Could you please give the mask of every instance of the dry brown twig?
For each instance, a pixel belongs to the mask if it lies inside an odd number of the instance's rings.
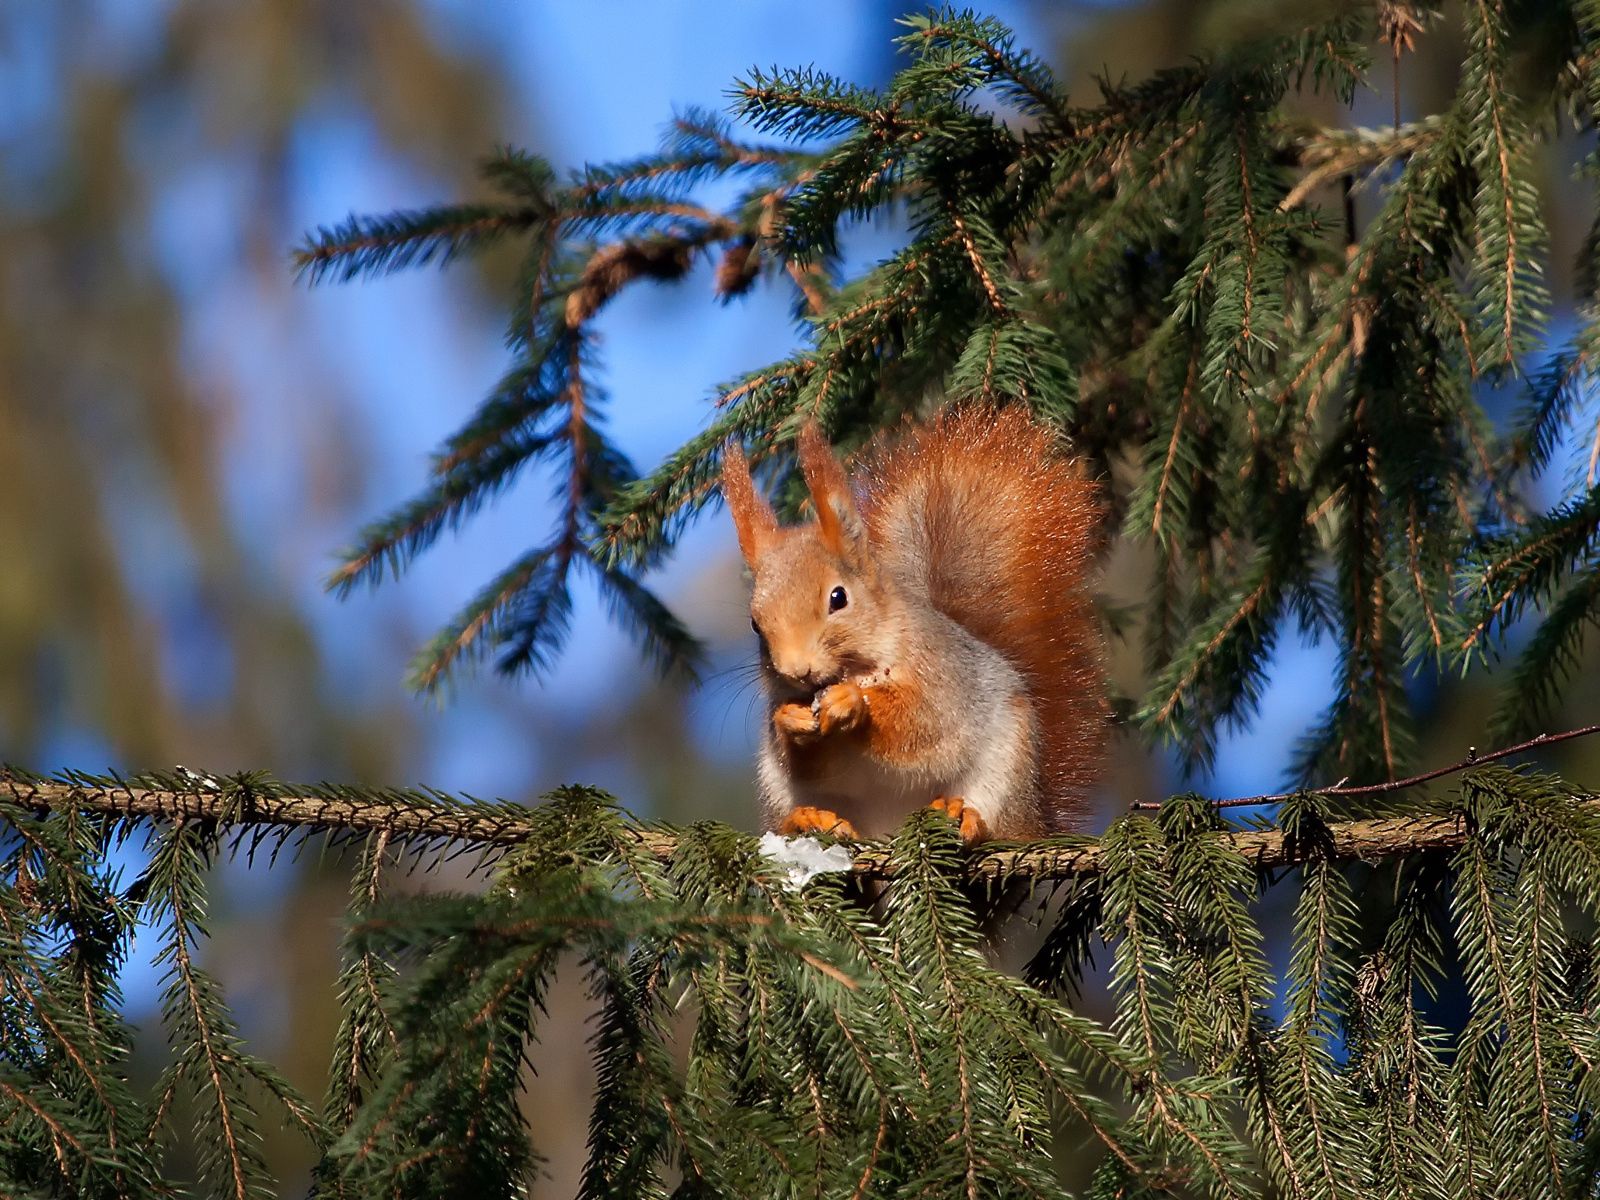
[[[1542,733],[1531,739],[1480,755],[1471,746],[1466,757],[1452,764],[1403,778],[1362,785],[1346,786],[1343,780],[1331,787],[1302,789],[1297,792],[1274,793],[1215,800],[1212,806],[1221,808],[1261,806],[1285,802],[1297,795],[1312,794],[1326,797],[1355,798],[1387,794],[1417,786],[1430,781],[1537,749],[1600,733],[1600,723],[1551,734]],[[1157,810],[1162,806],[1160,802],[1135,801],[1131,806],[1134,810]]]

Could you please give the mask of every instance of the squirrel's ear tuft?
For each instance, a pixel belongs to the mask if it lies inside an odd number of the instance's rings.
[[[820,537],[827,548],[839,557],[854,561],[865,551],[865,526],[855,503],[846,471],[815,422],[808,422],[802,429],[799,440],[799,459],[802,471],[816,511]]]
[[[779,523],[771,506],[755,487],[744,451],[736,442],[729,442],[723,457],[722,485],[725,499],[735,525],[741,553],[748,564],[753,566],[777,531]]]

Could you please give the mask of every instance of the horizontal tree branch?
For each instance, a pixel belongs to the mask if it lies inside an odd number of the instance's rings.
[[[465,849],[506,850],[530,839],[530,811],[510,805],[431,799],[418,793],[391,793],[368,798],[338,789],[289,790],[275,784],[187,789],[61,782],[0,772],[0,802],[43,814],[69,812],[170,821],[212,821],[227,829],[360,835],[382,831],[399,842],[460,843]],[[1287,867],[1325,853],[1339,860],[1377,861],[1427,850],[1452,850],[1464,844],[1467,831],[1463,816],[1448,813],[1374,818],[1330,823],[1328,841],[1315,846],[1295,842],[1278,830],[1224,833],[1224,840],[1258,869]],[[1103,853],[1097,840],[1087,838],[975,848],[968,859],[967,876],[977,882],[1031,877],[1051,880],[1094,875],[1102,869]],[[853,868],[863,876],[891,877],[890,852],[881,842],[852,845]],[[663,861],[672,858],[678,838],[670,831],[642,826],[632,829],[642,848]],[[1579,803],[1600,803],[1600,797],[1584,797]]]
[[[197,775],[194,788],[158,787],[40,780],[0,771],[0,801],[43,813],[75,811],[128,818],[217,822],[225,826],[361,835],[381,831],[396,839],[411,841],[456,841],[483,848],[509,848],[529,839],[528,809],[500,803],[488,804],[434,799],[412,792],[375,792],[368,796],[349,789],[322,788],[290,789],[274,783],[242,786]]]

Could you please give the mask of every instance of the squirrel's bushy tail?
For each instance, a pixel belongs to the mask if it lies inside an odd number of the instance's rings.
[[[1040,725],[1042,821],[1050,829],[1073,828],[1103,761],[1109,731],[1104,686],[1104,641],[1089,591],[1101,515],[1096,486],[1062,450],[1052,433],[1019,407],[960,406],[885,442],[868,460],[861,478],[863,511],[873,542],[899,579],[925,584],[932,605],[1005,655],[1025,677]]]

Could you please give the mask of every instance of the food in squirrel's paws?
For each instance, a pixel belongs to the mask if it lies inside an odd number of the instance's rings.
[[[850,476],[815,423],[801,431],[798,454],[816,519],[785,528],[755,487],[741,447],[727,447],[722,482],[744,557],[755,577],[751,603],[768,709],[757,774],[767,825],[778,830],[823,817],[872,838],[889,835],[913,809],[933,804],[952,815],[966,839],[1023,838],[1073,828],[1098,770],[1107,730],[1101,631],[1089,597],[1099,514],[1098,489],[1061,447],[1055,434],[1018,408],[957,407],[868,447]]]

